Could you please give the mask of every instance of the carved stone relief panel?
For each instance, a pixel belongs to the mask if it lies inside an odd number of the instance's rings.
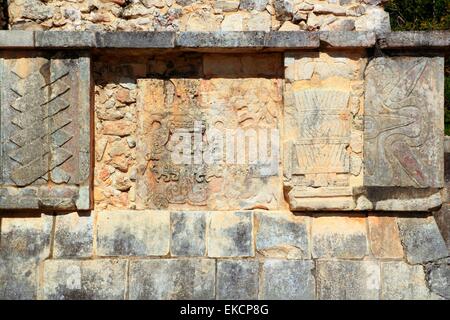
[[[426,210],[438,206],[440,202],[439,189],[444,186],[443,154],[444,118],[444,77],[444,58],[409,57],[389,58],[382,57],[372,60],[366,70],[364,138],[364,155],[365,163],[364,184],[367,188],[369,198],[374,204],[375,209],[394,210],[409,210],[412,197],[416,202],[421,199],[421,205],[416,205],[416,210]],[[396,187],[396,196],[389,190]]]
[[[90,82],[90,57],[72,53],[68,54],[63,53],[55,54],[45,53],[39,54],[16,52],[3,55],[0,62],[1,76],[0,136],[1,140],[0,157],[0,208],[17,209],[75,209],[86,210],[91,208],[90,187],[91,162],[90,157]]]
[[[314,53],[309,54],[287,53],[285,57],[286,78],[284,120],[284,155],[283,166],[285,191],[291,210],[353,210],[357,206],[353,196],[353,187],[362,184],[361,170],[362,158],[362,109],[363,93],[362,70],[366,60],[359,54],[342,56],[338,54]]]
[[[443,102],[442,59],[436,58],[377,58],[370,63],[366,72],[366,103],[364,140],[365,144],[365,168],[364,185],[369,186],[390,186],[424,188],[429,187],[443,187]]]
[[[282,100],[281,80],[277,79],[248,78],[236,79],[212,78],[214,79],[179,79],[161,80],[151,79],[138,81],[138,98],[139,122],[137,148],[138,173],[137,178],[137,208],[227,210],[261,208],[274,209],[279,208],[282,200],[280,169],[279,123]]]

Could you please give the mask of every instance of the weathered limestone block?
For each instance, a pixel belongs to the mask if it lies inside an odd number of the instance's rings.
[[[313,258],[362,258],[368,254],[366,222],[366,217],[352,216],[353,217],[339,216],[333,216],[325,215],[312,218],[312,254]]]
[[[364,132],[364,184],[368,190],[368,199],[373,201],[375,210],[415,211],[425,211],[439,207],[441,201],[438,188],[442,188],[444,183],[443,132],[444,109],[443,104],[444,72],[443,74],[444,59],[439,57],[431,58],[402,57],[386,58],[382,57],[372,60],[366,70]],[[392,193],[395,186],[396,192]]]
[[[204,256],[206,253],[206,227],[208,214],[204,212],[171,212],[171,249],[170,251],[172,256]]]
[[[53,257],[57,258],[64,257],[66,258],[71,257],[90,257],[93,252],[93,217],[90,213],[85,215],[75,212],[69,214],[56,216],[54,245],[53,252]]]
[[[394,216],[369,215],[368,219],[370,247],[373,255],[379,259],[402,259],[404,255],[399,233],[398,225]]]
[[[125,292],[127,277],[127,260],[103,259],[97,259],[95,260],[47,260],[44,262],[43,289],[43,298],[51,300],[121,300],[125,299]]]
[[[90,84],[90,59],[86,54],[73,52],[50,55],[46,53],[13,52],[3,54],[0,62],[1,72],[0,130],[1,134],[0,160],[1,164],[0,179],[0,209],[73,209],[86,210],[91,208],[90,181],[91,168],[90,143]]]
[[[316,268],[316,274],[318,297],[321,300],[378,300],[380,291],[380,269],[379,262],[373,261],[330,261],[318,260]]]
[[[427,266],[429,270],[428,273],[428,280],[429,286],[432,292],[446,299],[450,299],[450,258],[448,258],[430,266]]]
[[[400,232],[401,240],[404,247],[407,261],[411,264],[421,264],[443,258],[449,256],[449,252],[433,217],[434,216],[424,217],[417,216],[419,217],[398,217],[397,220]]]
[[[217,263],[217,294],[216,298],[220,300],[256,300],[258,297],[259,265],[258,260],[219,260]]]
[[[12,299],[10,300],[24,299],[28,300],[37,298],[37,290],[39,277],[38,272],[38,266],[39,262],[49,257],[53,217],[48,215],[38,215],[34,217],[18,217],[10,218],[2,217],[0,223],[1,228],[0,245],[0,299]]]
[[[315,299],[315,279],[313,275],[314,262],[310,260],[277,260],[271,259],[265,261],[263,265],[262,282],[262,286],[260,290],[260,299],[277,300],[311,300]]]
[[[169,253],[170,231],[170,213],[166,211],[103,211],[98,213],[97,224],[97,254],[100,256],[164,256]]]
[[[210,215],[209,225],[207,235],[207,251],[209,257],[237,257],[254,256],[253,227],[253,216],[252,212],[212,212]]]
[[[138,299],[158,300],[165,299],[165,300],[174,299],[180,300],[185,299],[203,300],[215,298],[215,261],[211,259],[158,259],[156,260],[136,260],[130,262],[130,271],[129,298],[133,300]]]
[[[287,82],[285,86],[284,133],[283,141],[284,145],[284,186],[291,210],[354,210],[357,204],[354,198],[353,186],[362,185],[361,165],[362,161],[362,132],[355,120],[362,115],[362,72],[365,61],[362,52],[348,55],[321,53],[300,54],[285,53],[285,75]]]
[[[256,243],[256,248],[257,252],[267,257],[285,258],[292,259],[308,259],[311,257],[309,240],[310,218],[305,216],[295,216],[290,212],[255,212]]]
[[[448,249],[450,250],[450,204],[446,203],[444,204],[443,204],[440,210],[436,212],[433,213],[434,217],[442,235],[446,243]]]
[[[137,185],[136,204],[139,209],[151,208],[177,210],[232,210],[261,208],[277,209],[282,201],[279,161],[279,115],[281,107],[281,81],[277,79],[229,79],[216,78],[208,80],[204,79],[138,80],[139,96],[138,100],[139,124],[137,143]]]
[[[424,268],[421,266],[412,266],[400,261],[398,262],[381,262],[381,272],[382,276],[381,293],[381,299],[388,300],[421,300],[432,299],[433,295],[428,288],[426,284]]]

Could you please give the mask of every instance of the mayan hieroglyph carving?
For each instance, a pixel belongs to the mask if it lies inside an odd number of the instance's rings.
[[[358,124],[361,116],[362,86],[361,72],[364,59],[357,56],[353,57],[314,53],[307,54],[285,54],[286,78],[284,120],[284,153],[283,168],[285,192],[292,210],[320,210],[324,209],[349,210],[354,209],[356,205],[353,196],[353,186],[358,185],[361,172],[362,133]]]
[[[364,145],[365,170],[364,179],[364,186],[385,187],[439,188],[443,186],[443,121],[444,117],[443,102],[443,66],[444,62],[442,58],[412,58],[403,57],[401,58],[376,58],[369,65],[366,71],[366,91]]]
[[[140,122],[137,159],[139,165],[137,181],[137,205],[141,208],[203,208],[219,210],[257,208],[278,208],[281,198],[281,188],[279,182],[279,151],[278,134],[281,98],[281,81],[268,79],[213,79],[209,80],[187,79],[174,79],[170,80],[140,80],[138,85],[140,97],[138,103]]]
[[[40,208],[67,209],[89,209],[91,204],[89,186],[90,168],[90,80],[89,59],[72,54],[68,56],[60,55],[33,57],[28,54],[18,53],[1,58],[2,85],[1,102],[1,156],[0,195],[2,199],[0,207],[34,209]]]

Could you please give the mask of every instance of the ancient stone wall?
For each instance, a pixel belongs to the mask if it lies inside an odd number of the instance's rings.
[[[380,1],[184,1],[47,1],[13,0],[8,7],[10,28],[18,30],[0,31],[0,234],[0,299],[450,299],[449,141],[443,135],[443,56],[450,51],[450,33],[376,33],[371,31],[387,30]],[[92,32],[88,30],[174,30],[180,32]],[[318,30],[331,32],[296,32],[283,30]],[[73,30],[46,33],[43,29]],[[335,32],[356,29],[370,32]],[[187,32],[200,29],[211,33]]]
[[[389,31],[389,16],[381,6],[384,0],[276,0],[129,0],[77,0],[71,1],[11,0],[8,8],[10,29],[27,30],[44,30],[53,29],[57,30],[124,31],[275,31],[325,30],[342,31],[359,31],[376,30]]]

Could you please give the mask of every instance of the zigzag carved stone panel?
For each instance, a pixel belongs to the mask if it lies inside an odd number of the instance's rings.
[[[91,161],[90,156],[90,58],[77,54],[34,54],[17,52],[3,56],[0,63],[1,69],[1,88],[0,131],[1,135],[0,162],[0,208],[17,209],[76,209],[85,210],[91,208],[90,191]]]

